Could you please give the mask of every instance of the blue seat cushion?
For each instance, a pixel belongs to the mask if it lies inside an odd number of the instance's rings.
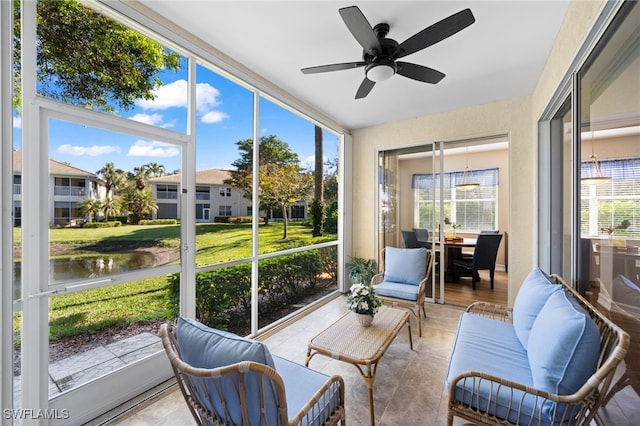
[[[287,403],[288,419],[292,419],[309,402],[311,398],[329,378],[328,376],[296,363],[277,356],[273,356],[277,371],[286,385],[285,388]],[[301,421],[301,425],[322,425],[325,421],[337,407],[339,400],[339,392],[340,390],[338,386],[331,386],[315,406],[308,411],[308,416]]]
[[[533,382],[535,387],[551,393],[563,395],[572,394],[576,392],[596,370],[600,346],[600,333],[596,324],[584,309],[580,306],[563,290],[552,294],[540,312],[532,327],[529,339],[528,356],[531,367]]]
[[[419,287],[415,285],[411,284],[407,284],[383,281],[383,282],[379,284],[374,286],[375,291],[376,295],[381,296],[385,296],[407,300],[416,301],[418,297],[418,293]]]
[[[529,386],[533,384],[527,353],[520,342],[511,323],[491,319],[465,312],[461,317],[454,343],[448,369],[446,383],[448,388],[458,374],[471,370],[483,372]],[[524,396],[522,392],[503,386],[490,385],[487,380],[468,380],[458,383],[455,389],[455,399],[482,411],[488,412],[501,418],[507,418],[513,423],[528,424],[529,419],[537,417],[537,407],[535,398],[528,396],[523,399],[522,414],[518,419],[517,406],[508,408],[513,392],[513,400],[518,401]],[[477,397],[471,398],[472,389]]]
[[[263,343],[227,332],[208,327],[194,320],[180,317],[177,323],[177,339],[182,360],[194,367],[210,369],[233,364],[243,361],[251,361],[259,363],[275,368],[274,360],[267,347]],[[227,375],[221,378],[211,378],[206,387],[211,398],[206,398],[204,390],[197,389],[200,401],[209,410],[213,412],[230,424],[242,424],[241,404],[237,394],[240,380],[238,376]],[[277,424],[278,418],[275,391],[271,382],[255,373],[246,373],[243,382],[248,407],[250,424],[258,424],[263,416],[259,409],[264,404],[267,408],[265,415],[270,424]],[[260,388],[264,389],[264,401],[260,399]],[[225,415],[228,411],[230,419]]]
[[[540,269],[536,268],[525,278],[516,298],[513,309],[513,324],[516,334],[524,348],[527,349],[530,332],[534,322],[538,314],[552,293],[562,290],[560,285],[552,284]]]
[[[423,278],[426,272],[427,260],[427,249],[423,247],[421,248],[407,248],[385,247],[385,262],[384,281],[397,283],[418,285]]]

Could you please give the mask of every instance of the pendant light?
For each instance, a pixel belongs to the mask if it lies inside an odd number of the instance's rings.
[[[475,183],[467,182],[467,174],[469,169],[468,160],[468,146],[466,149],[466,163],[462,177],[461,183],[456,185],[456,189],[464,191],[470,191],[478,187],[479,187],[479,183]]]
[[[591,153],[589,161],[589,176],[585,177],[581,179],[582,183],[590,185],[595,185],[609,181],[611,178],[607,176],[603,176],[597,157],[594,152],[594,133],[592,130],[591,135]]]

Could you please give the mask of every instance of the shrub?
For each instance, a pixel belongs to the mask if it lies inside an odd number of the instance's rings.
[[[251,264],[241,264],[213,271],[199,273],[196,277],[196,319],[206,325],[220,329],[227,329],[233,312],[249,313],[251,304]],[[320,251],[316,249],[263,260],[259,262],[259,283],[260,311],[264,313],[288,303],[297,302],[304,294],[304,289],[315,287],[321,274],[325,272]],[[170,308],[175,319],[179,314],[180,274],[168,275],[170,286]]]
[[[177,219],[154,219],[152,220],[146,219],[144,220],[140,220],[138,224],[141,225],[174,225],[178,223]]]
[[[326,208],[326,217],[324,225],[324,233],[333,234],[337,234],[338,230],[338,205],[337,201],[330,203]]]
[[[117,227],[122,225],[123,224],[119,221],[110,221],[106,222],[88,222],[84,223],[83,228],[100,228]]]

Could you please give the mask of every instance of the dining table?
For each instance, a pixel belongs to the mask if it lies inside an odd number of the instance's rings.
[[[444,239],[444,246],[443,261],[445,265],[445,281],[450,282],[455,282],[455,277],[453,261],[454,259],[462,257],[462,248],[475,248],[477,242],[477,238],[472,238],[462,237],[464,238]],[[441,245],[439,239],[430,240],[430,243],[435,245],[434,247],[436,251],[439,251]]]

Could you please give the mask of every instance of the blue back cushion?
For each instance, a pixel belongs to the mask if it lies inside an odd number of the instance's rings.
[[[232,364],[242,361],[253,361],[275,368],[273,359],[267,347],[261,342],[241,337],[231,333],[211,328],[204,325],[195,320],[180,317],[178,321],[177,328],[177,338],[181,351],[181,356],[184,361],[195,367],[204,368],[214,368]]]
[[[534,387],[556,394],[564,395],[576,392],[596,370],[600,346],[600,333],[598,327],[586,311],[580,306],[563,290],[552,294],[540,312],[531,330],[527,354],[530,363]]]
[[[232,333],[210,328],[194,320],[180,317],[177,324],[177,339],[182,360],[195,367],[211,369],[237,363],[243,361],[251,361],[267,365],[275,369],[275,365],[269,350],[263,343],[238,336]],[[242,424],[240,400],[237,395],[240,381],[238,374],[224,376],[220,378],[210,378],[206,386],[211,399],[205,398],[204,390],[196,389],[202,404],[230,424]],[[274,386],[267,379],[261,378],[257,373],[246,373],[243,382],[249,410],[250,424],[259,424],[263,415],[260,411],[263,401],[267,408],[265,415],[270,423],[277,424],[278,420]],[[265,392],[264,401],[260,397],[260,391],[261,387]],[[228,411],[230,419],[226,416]]]
[[[403,248],[385,247],[385,264],[384,281],[391,282],[418,285],[425,275],[427,263],[427,248],[413,248],[409,249]]]
[[[562,290],[560,285],[552,284],[540,269],[536,268],[526,277],[519,291],[514,303],[513,312],[513,324],[516,334],[522,345],[526,350],[528,346],[529,335],[534,322],[539,313],[551,294]]]

